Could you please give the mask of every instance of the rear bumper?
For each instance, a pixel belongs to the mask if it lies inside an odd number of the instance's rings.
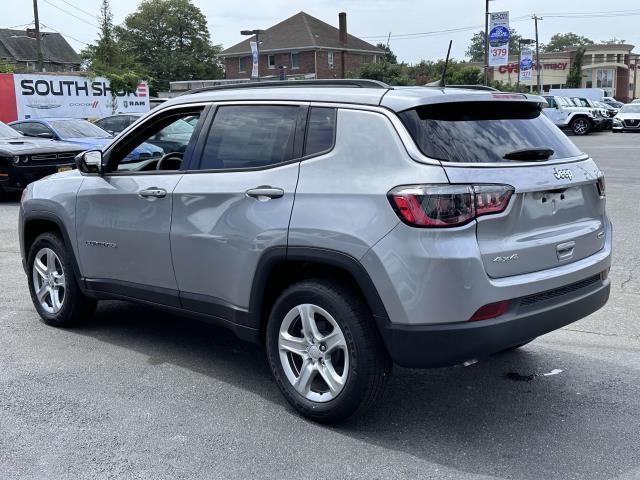
[[[75,168],[75,164],[66,164],[42,165],[26,165],[14,166],[0,165],[0,190],[9,192],[14,191],[22,191],[28,184],[47,176],[58,172],[58,169],[64,167]]]
[[[383,339],[394,362],[405,367],[419,368],[452,366],[469,361],[482,359],[510,347],[524,343],[534,338],[560,328],[578,320],[596,311],[607,302],[610,290],[610,280],[602,280],[598,280],[566,295],[559,297],[543,299],[532,306],[528,302],[514,301],[508,312],[500,318],[485,321],[429,325],[402,325],[389,323],[381,326]]]

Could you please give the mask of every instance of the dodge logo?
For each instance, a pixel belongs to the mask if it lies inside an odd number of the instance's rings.
[[[554,168],[554,175],[557,180],[566,179],[571,180],[573,176],[572,171],[569,169],[562,169]]]

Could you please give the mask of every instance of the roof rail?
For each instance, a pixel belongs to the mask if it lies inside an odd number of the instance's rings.
[[[481,90],[498,92],[501,91],[493,87],[482,85],[446,85],[445,89],[446,88],[457,88],[462,89]],[[430,85],[428,84],[423,86],[427,87],[431,87],[442,88],[444,87],[439,87],[435,85]]]
[[[272,87],[284,87],[288,88],[303,87],[339,87],[362,88],[393,89],[394,88],[380,81],[365,79],[324,79],[319,80],[298,80],[251,82],[236,84],[220,85],[193,89],[181,94],[181,96],[191,94],[208,91],[236,89],[265,88]]]

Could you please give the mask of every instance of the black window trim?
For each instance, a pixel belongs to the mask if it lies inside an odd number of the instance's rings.
[[[330,148],[324,151],[305,156],[302,155],[305,145],[309,110],[316,105],[309,102],[260,100],[252,101],[239,100],[235,101],[216,102],[212,106],[212,110],[205,126],[203,126],[196,148],[196,154],[192,160],[190,166],[194,167],[182,172],[186,174],[213,173],[242,172],[252,172],[278,168],[310,159],[330,152],[335,148],[337,125],[337,114],[338,106],[317,106],[320,108],[333,108],[336,113],[336,126],[334,130],[333,142]],[[258,167],[254,167],[227,169],[200,169],[206,143],[206,139],[212,126],[218,108],[224,106],[293,106],[298,105],[301,109],[297,122],[294,143],[294,158],[284,162]]]
[[[136,131],[146,125],[157,120],[159,116],[164,114],[171,115],[198,111],[200,118],[185,151],[183,159],[187,158],[187,164],[191,165],[196,152],[195,148],[201,136],[204,124],[209,115],[212,105],[209,102],[182,104],[172,106],[159,110],[143,120],[140,124],[135,127]],[[102,173],[86,174],[89,175],[110,176],[149,175],[159,175],[180,174],[187,173],[184,169],[175,170],[125,171],[107,170],[106,167],[112,167],[110,157],[111,154],[115,148],[129,138],[133,131],[124,135],[111,145],[103,154],[103,163],[104,169]]]

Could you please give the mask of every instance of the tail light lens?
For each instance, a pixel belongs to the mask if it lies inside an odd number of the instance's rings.
[[[479,216],[498,213],[505,210],[514,191],[513,187],[506,185],[416,185],[398,187],[390,191],[388,195],[392,206],[402,221],[412,226],[427,228],[437,228],[461,226],[471,221]]]

